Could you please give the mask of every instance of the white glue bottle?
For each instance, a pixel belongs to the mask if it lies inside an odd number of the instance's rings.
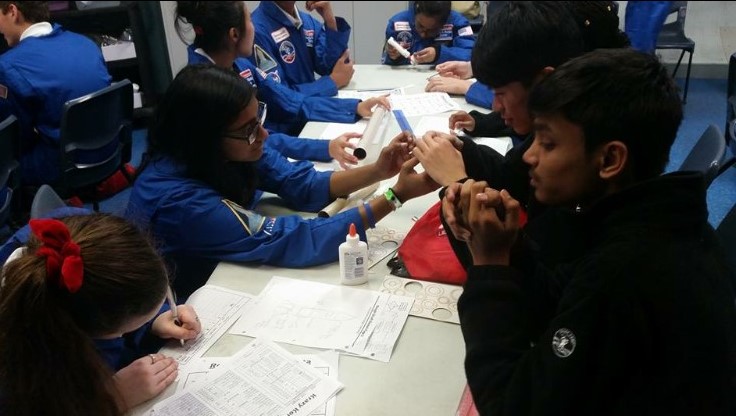
[[[368,251],[367,244],[359,239],[354,223],[350,223],[349,233],[346,237],[346,242],[339,245],[339,259],[341,283],[347,285],[357,285],[367,282]]]

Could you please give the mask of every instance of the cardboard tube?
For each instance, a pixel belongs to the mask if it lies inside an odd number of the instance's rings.
[[[385,119],[388,112],[383,106],[377,106],[373,113],[369,122],[364,131],[360,141],[353,153],[357,157],[362,160],[364,164],[370,163],[376,160],[383,146],[383,134],[386,126]]]
[[[379,184],[378,182],[353,192],[346,198],[338,198],[318,213],[318,217],[324,218],[333,216],[340,212],[342,212],[355,206],[363,200],[371,196],[378,188]]]

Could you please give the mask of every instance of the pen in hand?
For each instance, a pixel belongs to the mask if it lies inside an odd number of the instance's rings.
[[[167,300],[170,306],[171,311],[173,316],[174,322],[177,326],[183,326],[178,316],[177,306],[170,286],[167,284]],[[183,348],[185,343],[184,339],[180,339],[180,343]]]

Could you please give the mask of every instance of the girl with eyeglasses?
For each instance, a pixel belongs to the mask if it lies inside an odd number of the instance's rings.
[[[297,136],[308,121],[355,123],[363,117],[370,117],[374,106],[380,104],[388,108],[390,104],[385,96],[363,100],[311,95],[307,92],[292,88],[274,72],[269,74],[254,64],[254,28],[248,8],[243,1],[212,1],[208,2],[178,1],[176,11],[176,27],[180,36],[188,44],[188,64],[209,63],[234,71],[258,90],[258,97],[268,105],[269,111],[265,127],[270,130]],[[304,147],[312,149],[311,159],[320,161],[334,158],[342,163],[357,164],[357,159],[343,150],[351,136],[344,135],[328,142],[322,141],[294,142],[293,137],[270,134],[271,145],[289,152],[293,146],[301,146],[298,150],[285,153],[288,157],[304,159]],[[193,41],[189,39],[193,31]]]
[[[175,287],[180,296],[186,296],[205,283],[218,261],[252,262],[290,267],[303,267],[337,261],[338,245],[343,242],[350,223],[354,223],[361,234],[403,202],[436,189],[437,185],[424,174],[417,174],[413,169],[418,162],[409,156],[410,138],[402,133],[383,149],[376,162],[345,171],[317,172],[309,161],[290,162],[275,150],[264,145],[269,136],[261,124],[265,107],[259,105],[251,85],[241,80],[234,72],[211,65],[192,65],[184,68],[173,81],[158,107],[153,126],[149,133],[149,153],[134,184],[127,215],[143,226],[148,227],[160,242],[164,254],[175,267]],[[260,215],[254,207],[263,191],[278,194],[292,209],[317,212],[337,197],[342,196],[397,174],[399,178],[391,195],[378,197],[363,205],[329,218],[304,219],[297,215],[273,217]]]

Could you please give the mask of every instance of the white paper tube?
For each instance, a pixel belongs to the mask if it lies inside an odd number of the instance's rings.
[[[364,131],[358,146],[354,151],[354,154],[358,153],[364,155],[362,160],[363,164],[371,163],[377,159],[383,146],[383,135],[386,123],[384,121],[388,113],[385,107],[377,106],[373,112],[370,120]]]
[[[387,41],[387,43],[398,51],[404,58],[409,59],[411,53],[403,47],[392,37],[390,37]]]

